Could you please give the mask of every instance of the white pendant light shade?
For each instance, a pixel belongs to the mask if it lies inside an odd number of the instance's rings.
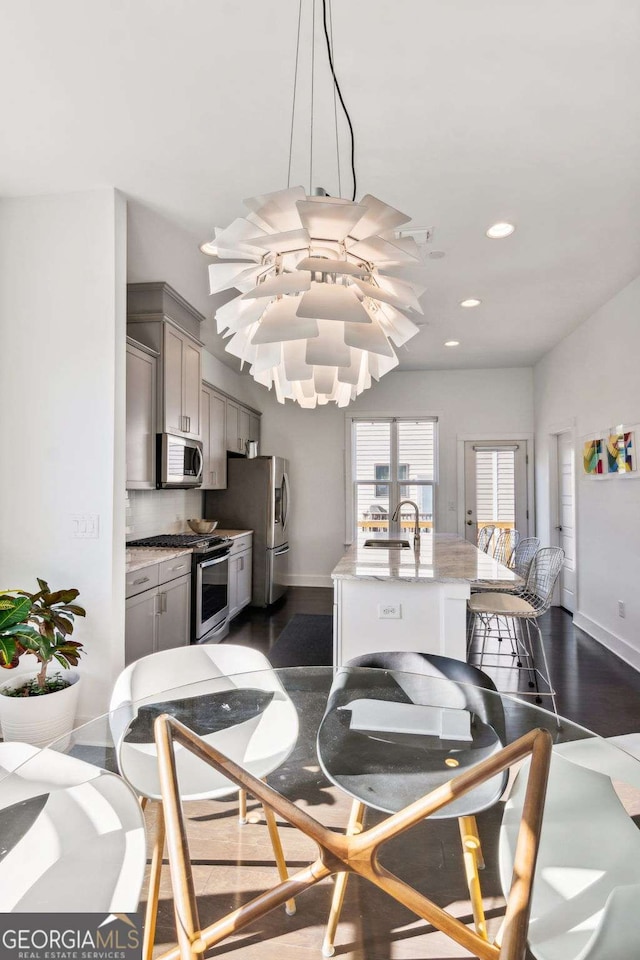
[[[359,264],[340,259],[316,256],[306,258],[299,262],[297,266],[297,270],[306,270],[312,273],[318,273],[328,275],[350,276],[363,278],[370,275],[370,268],[365,264]]]
[[[254,222],[262,221],[267,231],[271,233],[280,233],[295,230],[302,226],[296,205],[297,201],[305,201],[306,193],[303,187],[299,186],[273,192],[244,200],[244,204],[251,212],[250,216]]]
[[[418,298],[424,289],[424,269],[414,238],[395,239],[393,231],[410,218],[369,194],[358,203],[324,196],[309,197],[301,186],[255,197],[244,201],[250,212],[223,229],[216,229],[214,239],[200,248],[219,258],[208,267],[211,293],[236,288],[242,294],[216,310],[217,331],[227,337],[225,348],[249,367],[254,380],[274,390],[280,403],[290,399],[308,409],[332,402],[343,408],[399,362],[392,345],[401,346],[420,330],[412,320],[422,311]]]
[[[264,311],[264,301],[244,301],[242,297],[238,297],[219,308],[216,312],[217,333],[227,336],[234,332],[256,323]]]
[[[354,289],[340,285],[324,283],[312,283],[310,289],[303,296],[297,311],[299,317],[315,317],[328,320],[355,323],[370,323],[371,319],[357,297]]]
[[[330,320],[317,320],[319,334],[316,338],[308,339],[306,347],[306,364],[311,365],[343,367],[349,365],[351,360],[349,347],[345,344],[343,326]]]
[[[282,254],[295,251],[308,249],[310,242],[310,236],[306,229],[300,228],[295,230],[254,238],[251,243],[257,248],[276,254]]]
[[[424,313],[418,297],[425,290],[416,291],[413,285],[405,281],[379,273],[376,277],[376,281],[380,288],[394,295],[404,308],[411,309],[420,314]]]
[[[389,356],[393,356],[394,352],[386,336],[377,320],[373,320],[371,324],[367,325],[359,324],[345,324],[345,342],[350,346],[356,347],[374,354],[379,354]]]
[[[210,294],[214,294],[235,286],[237,288],[237,283],[242,283],[249,279],[255,284],[259,274],[264,268],[253,263],[243,262],[224,261],[209,265]]]
[[[296,309],[299,302],[299,298],[287,297],[278,300],[270,304],[263,314],[255,334],[252,339],[252,344],[271,343],[281,343],[293,340],[305,340],[318,337],[319,333],[318,327],[319,321],[312,319],[300,320],[296,314]]]
[[[349,235],[354,226],[366,212],[366,207],[347,201],[336,201],[329,198],[319,197],[296,202],[301,222],[311,236],[325,240],[342,241]]]
[[[386,232],[410,221],[411,218],[389,205],[370,195],[366,195],[359,203],[366,208],[366,213],[351,231],[351,235],[358,240]]]
[[[284,374],[287,380],[291,382],[302,381],[310,381],[313,377],[313,367],[308,365],[306,361],[306,341],[302,340],[296,340],[283,343]]]
[[[385,289],[377,284],[367,283],[355,278],[354,283],[362,294],[372,300],[390,305],[400,310],[409,308],[410,304],[405,301],[409,298],[400,296],[396,293]],[[422,313],[419,302],[415,296],[411,300],[417,304],[418,312]]]
[[[298,294],[303,291],[309,291],[311,284],[311,275],[304,271],[295,271],[284,273],[265,280],[243,295],[244,300],[271,298],[278,296]]]

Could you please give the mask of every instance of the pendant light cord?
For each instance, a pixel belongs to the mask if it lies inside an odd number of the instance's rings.
[[[302,0],[299,0],[296,51],[294,75],[291,120],[290,139],[290,143],[288,164],[287,187],[289,189],[291,182],[291,174],[294,126],[297,87],[300,41],[301,20],[302,8]]]
[[[334,83],[333,88],[334,122],[335,136],[338,187],[338,196],[342,198],[341,170],[339,137],[338,124],[337,101],[336,89]],[[329,21],[330,43],[332,54],[334,49],[333,36],[333,17],[331,0],[329,0]]]
[[[355,144],[353,127],[349,113],[345,104],[338,80],[335,72],[332,53],[332,46],[330,41],[327,23],[327,5],[326,0],[322,0],[323,14],[323,25],[329,64],[335,88],[349,128],[351,143],[351,167],[353,184],[352,201],[355,201],[357,187],[355,167]]]

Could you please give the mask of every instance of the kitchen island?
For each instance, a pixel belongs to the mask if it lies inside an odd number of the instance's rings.
[[[409,549],[366,547],[364,536],[353,544],[332,572],[334,588],[334,665],[341,665],[356,656],[366,653],[395,650],[416,651],[444,655],[462,660],[466,660],[466,610],[472,587],[482,589],[516,589],[522,582],[515,573],[455,534],[422,534],[419,551],[414,550],[413,539],[409,538]]]

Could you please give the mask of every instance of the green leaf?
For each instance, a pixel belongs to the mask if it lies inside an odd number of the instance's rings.
[[[1,666],[10,667],[16,655],[16,644],[14,640],[0,637],[0,660],[4,662],[0,664]]]
[[[63,617],[57,615],[52,618],[53,623],[63,636],[67,636],[73,632],[73,623],[69,620]]]
[[[7,609],[0,611],[0,631],[7,627],[20,622],[24,622],[28,617],[32,607],[31,601],[25,597],[14,597],[13,609]]]
[[[71,604],[67,604],[60,608],[61,612],[66,612],[73,615],[82,617],[86,616],[86,610],[79,605]]]
[[[46,581],[40,578],[36,578],[41,592],[46,593],[44,592],[49,592],[49,587]]]
[[[40,638],[39,632],[29,625],[24,623],[20,623],[7,628],[2,631],[2,636],[10,636],[29,637],[39,642]]]

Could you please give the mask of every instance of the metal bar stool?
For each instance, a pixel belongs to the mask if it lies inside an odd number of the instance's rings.
[[[557,719],[558,717],[555,694],[550,678],[547,660],[537,619],[550,608],[556,582],[564,561],[564,551],[556,546],[539,549],[531,562],[524,589],[516,594],[495,591],[473,594],[469,601],[469,611],[473,619],[471,634],[472,641],[477,629],[482,632],[479,655],[474,655],[472,643],[469,654],[479,668],[505,666],[499,661],[504,657],[511,657],[510,668],[527,671],[529,675],[528,684],[537,702],[541,704],[543,696],[550,696]],[[505,653],[487,648],[492,635],[492,621],[498,617],[506,622],[511,645],[511,653]],[[536,666],[533,650],[532,631],[537,632],[543,665],[542,670]],[[548,689],[540,691],[539,676]],[[503,691],[523,695],[523,690]]]

